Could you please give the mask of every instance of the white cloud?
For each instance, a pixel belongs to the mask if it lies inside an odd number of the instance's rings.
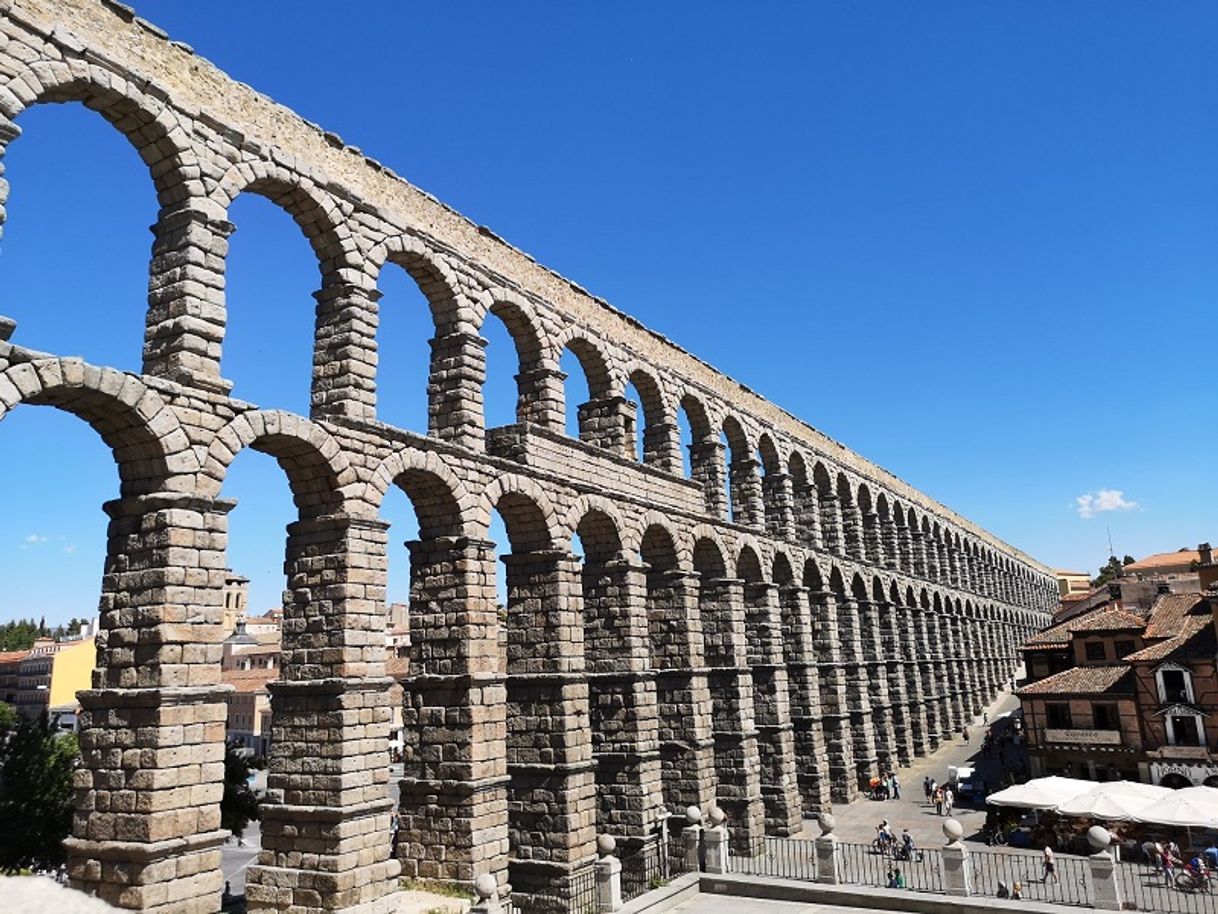
[[[1139,505],[1136,501],[1126,500],[1122,490],[1101,489],[1097,491],[1078,496],[1075,500],[1079,516],[1085,519],[1090,518],[1099,513],[1114,511],[1125,511],[1138,509]]]
[[[69,544],[62,547],[64,553],[71,554],[75,552],[77,548],[75,544]]]
[[[25,537],[25,542],[31,544],[38,544],[48,542],[48,536],[31,533]]]

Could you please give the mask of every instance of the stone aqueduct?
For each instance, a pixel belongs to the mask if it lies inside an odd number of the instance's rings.
[[[400,873],[467,881],[486,871],[519,894],[561,895],[569,876],[592,858],[598,832],[632,843],[655,840],[668,816],[691,805],[724,809],[737,851],[800,828],[801,816],[853,798],[868,776],[934,750],[1011,676],[1017,643],[1043,623],[1057,591],[1049,570],[765,401],[403,181],[357,150],[233,80],[118,4],[85,0],[1,0],[0,149],[19,137],[18,116],[33,104],[77,101],[100,113],[135,146],[158,190],[143,369],[139,376],[0,342],[0,417],[21,404],[48,404],[85,419],[110,446],[121,477],[110,519],[95,688],[80,695],[86,714],[70,870],[74,884],[131,910],[213,912],[220,906],[220,801],[225,705],[219,667],[227,510],[220,493],[229,463],[246,447],[274,455],[289,480],[300,516],[287,530],[282,674],[273,687],[273,749],[260,859],[247,875],[250,910],[385,910]],[[311,416],[265,411],[230,398],[221,370],[229,203],[248,191],[290,211],[315,251],[320,271]],[[388,263],[407,270],[428,298],[434,323],[426,435],[377,422],[377,276]],[[412,653],[404,713],[408,761],[401,791],[399,860],[389,859],[386,749],[389,715],[383,641],[388,534],[379,503],[394,485],[410,495],[422,529],[410,546]],[[487,315],[506,322],[519,356],[517,424],[485,430],[481,396]],[[592,399],[579,407],[580,441],[565,436],[560,353],[573,350],[586,372]],[[507,610],[496,606],[494,549],[486,537],[493,510],[508,528]],[[683,409],[695,436],[687,479],[676,426]],[[634,459],[635,422],[643,424],[644,459]],[[628,380],[641,393],[641,407],[623,397]]]

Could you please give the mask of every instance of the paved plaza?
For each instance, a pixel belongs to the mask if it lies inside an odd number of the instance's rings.
[[[947,782],[949,766],[970,764],[977,768],[991,792],[1000,785],[1005,772],[1026,758],[1023,746],[1016,751],[1008,747],[1005,756],[1006,765],[1001,765],[995,754],[982,758],[981,743],[986,727],[979,715],[969,728],[970,739],[966,743],[959,734],[943,744],[936,752],[916,761],[914,765],[898,772],[901,788],[901,799],[881,801],[860,798],[851,803],[833,806],[836,823],[834,833],[840,840],[852,843],[869,844],[876,836],[876,828],[882,819],[887,819],[897,835],[908,828],[918,848],[941,847],[945,842],[941,829],[945,817],[936,815],[934,808],[924,801],[922,783],[927,774],[942,784]],[[953,811],[953,817],[963,824],[966,843],[985,844],[980,832],[985,821],[985,806],[959,803]],[[1000,714],[1018,708],[1019,702],[1010,691],[1003,691],[986,710],[991,726]],[[815,821],[807,820],[800,837],[815,837],[821,832]]]

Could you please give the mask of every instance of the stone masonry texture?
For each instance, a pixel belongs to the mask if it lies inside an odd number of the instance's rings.
[[[764,835],[798,831],[801,818],[858,795],[869,777],[930,752],[1011,677],[1017,644],[1044,624],[1057,592],[1052,571],[763,399],[395,175],[391,170],[222,72],[120,4],[99,0],[0,0],[0,154],[21,137],[20,114],[42,103],[80,103],[104,117],[139,152],[158,197],[140,374],[22,347],[20,327],[0,315],[0,419],[16,407],[53,406],[87,421],[110,448],[121,480],[111,502],[94,686],[81,694],[83,755],[69,855],[71,883],[129,911],[211,914],[219,909],[225,687],[219,678],[228,511],[220,490],[235,455],[251,447],[279,460],[300,513],[286,531],[282,676],[272,688],[273,729],[261,855],[246,879],[250,912],[390,912],[400,874],[466,883],[487,872],[526,909],[571,897],[573,878],[594,861],[597,834],[611,834],[628,849],[679,837],[686,806],[726,811],[734,851],[748,854]],[[241,193],[260,194],[293,215],[319,265],[310,415],[295,415],[233,400],[221,371],[230,204]],[[426,429],[398,429],[377,422],[378,277],[387,266],[406,270],[429,300],[433,321]],[[410,535],[412,657],[402,682],[405,755],[396,855],[391,855],[386,756],[391,708],[383,638],[388,554],[394,535],[378,515],[391,486],[412,499],[421,527]],[[488,317],[505,322],[519,357],[517,423],[487,430],[482,403]],[[564,434],[563,351],[576,354],[589,382],[577,440]],[[510,554],[497,557],[487,531],[496,511],[509,531]],[[693,431],[689,476],[684,475],[677,415],[684,410]],[[509,598],[497,606],[495,580],[500,563]]]

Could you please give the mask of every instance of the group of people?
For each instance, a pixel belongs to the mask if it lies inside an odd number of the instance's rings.
[[[893,771],[882,776],[871,778],[869,784],[872,798],[880,800],[894,799],[900,800],[900,782],[898,777]]]
[[[916,848],[913,838],[908,828],[903,829],[899,842],[887,819],[883,819],[876,829],[877,833],[876,844],[878,850],[882,853],[891,853],[895,859],[904,860],[913,860]]]
[[[1218,847],[1209,848],[1201,854],[1196,854],[1186,862],[1183,853],[1176,841],[1172,840],[1165,845],[1158,841],[1148,842],[1142,846],[1151,863],[1152,867],[1162,874],[1166,882],[1171,885],[1176,872],[1187,873],[1203,884],[1209,881],[1212,869],[1218,868]]]
[[[924,792],[927,804],[933,804],[936,810],[936,814],[942,816],[950,816],[954,807],[955,795],[950,785],[939,785],[933,777],[927,776],[924,780]]]

